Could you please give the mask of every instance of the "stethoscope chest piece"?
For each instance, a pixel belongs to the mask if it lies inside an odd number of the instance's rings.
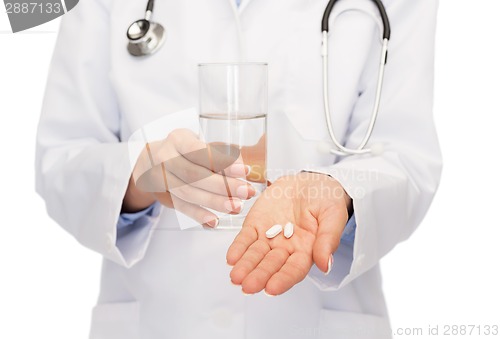
[[[144,56],[153,54],[162,46],[166,38],[166,33],[164,27],[160,24],[145,19],[141,19],[132,23],[127,30],[127,37],[129,41],[127,47],[130,54],[134,56]]]

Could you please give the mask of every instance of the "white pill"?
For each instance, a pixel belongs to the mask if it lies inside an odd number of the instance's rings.
[[[294,224],[290,222],[289,222],[285,225],[284,230],[284,235],[286,238],[290,238],[293,234],[294,230]]]
[[[283,229],[283,228],[280,224],[276,224],[266,231],[266,237],[270,239],[276,237]]]

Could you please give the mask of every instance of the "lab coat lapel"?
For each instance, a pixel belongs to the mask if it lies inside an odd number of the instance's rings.
[[[252,3],[252,0],[241,0],[241,2],[238,8],[238,13],[241,15],[246,8],[251,1]],[[232,0],[233,2],[235,1],[233,0]]]
[[[236,1],[237,0],[226,0],[229,2],[230,6],[234,6],[235,7],[238,14],[241,15],[245,9],[252,0],[241,0],[241,2],[239,6],[237,6]]]

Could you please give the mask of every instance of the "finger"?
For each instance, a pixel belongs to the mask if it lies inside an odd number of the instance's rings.
[[[236,264],[236,263],[242,256],[246,251],[250,245],[254,243],[258,238],[257,231],[253,227],[243,226],[242,228],[233,241],[228,250],[226,256],[226,260],[228,264],[232,266]]]
[[[228,197],[237,197],[241,199],[248,199],[255,195],[256,191],[253,186],[241,180],[214,173],[192,163],[181,157],[182,160],[178,160],[175,167],[167,168],[168,162],[155,166],[146,171],[138,177],[134,174],[134,181],[137,188],[144,192],[164,192],[180,186],[190,185],[216,194]],[[173,175],[181,180],[174,180],[170,178]]]
[[[324,272],[328,273],[331,266],[329,263],[331,256],[337,249],[339,245],[342,232],[347,221],[347,211],[341,211],[337,206],[333,205],[321,212],[318,221],[319,225],[316,235],[316,239],[313,246],[313,259],[317,267]]]
[[[199,206],[189,203],[178,198],[167,192],[165,193],[160,193],[154,194],[159,202],[167,207],[174,208],[180,212],[190,217],[202,225],[209,227],[216,227],[218,223],[218,219],[215,214]]]
[[[240,259],[235,264],[233,268],[230,273],[231,281],[235,284],[241,284],[250,272],[253,271],[265,256],[271,249],[267,241],[263,240],[257,240],[249,246],[247,250],[243,254]]]
[[[242,283],[242,292],[249,294],[253,294],[259,292],[264,289],[267,283],[272,276],[282,268],[290,254],[283,248],[275,248],[268,252],[265,256],[255,268],[244,279]]]
[[[233,178],[227,175],[225,170],[222,175],[220,174],[214,173],[206,168],[195,164],[191,162],[187,159],[182,157],[178,157],[173,161],[167,161],[165,164],[166,169],[180,179],[185,183],[201,189],[221,195],[225,195],[230,197],[235,196],[242,199],[247,199],[255,195],[256,191],[251,185],[241,180]],[[171,183],[168,186],[172,188]],[[234,167],[235,165],[229,166]]]
[[[134,179],[137,181],[146,171],[165,162],[167,169],[176,168],[184,168],[185,160],[202,168],[195,171],[199,176],[191,179],[192,181],[201,179],[210,175],[214,172],[219,172],[224,169],[227,176],[244,178],[249,170],[244,165],[241,156],[239,156],[239,148],[233,145],[220,145],[210,146],[199,140],[197,136],[191,131],[186,129],[178,129],[169,134],[167,138],[160,140],[146,143],[137,160],[134,170]]]
[[[190,161],[194,163],[209,169],[214,172],[219,172],[222,170],[227,169],[227,175],[239,177],[245,176],[245,167],[240,156],[240,151],[238,146],[224,143],[212,143],[206,144],[202,142],[192,132],[188,131],[181,134],[177,134],[171,137],[171,139],[178,153]],[[232,164],[239,165],[230,169]]]
[[[170,193],[179,198],[190,203],[210,208],[220,212],[229,213],[240,213],[242,206],[242,201],[235,197],[230,197],[223,195],[218,195],[195,187],[184,183],[178,178],[170,173],[168,173],[167,178]],[[174,188],[170,188],[172,184]]]
[[[161,192],[173,187],[171,182],[167,184],[166,172],[171,172],[185,183],[194,185],[199,188],[223,195],[231,196],[235,195],[243,199],[247,199],[256,194],[255,190],[251,185],[229,177],[236,177],[245,178],[249,169],[243,165],[241,157],[237,160],[239,164],[233,164],[223,169],[222,175],[214,173],[211,169],[207,168],[207,153],[210,159],[212,154],[218,154],[215,147],[208,147],[194,136],[192,132],[180,130],[173,133],[165,140],[148,143],[141,154],[134,170],[134,179],[137,185],[141,190],[151,192]],[[183,155],[174,147],[180,147],[182,152],[186,148],[192,152]],[[201,160],[204,166],[194,163],[195,159]],[[179,142],[182,138],[182,145],[174,145]],[[209,168],[218,167],[211,163]]]
[[[278,295],[285,292],[305,278],[309,271],[312,264],[312,261],[308,255],[304,252],[295,252],[289,257],[279,271],[272,276],[267,283],[265,288],[265,292],[270,295]]]

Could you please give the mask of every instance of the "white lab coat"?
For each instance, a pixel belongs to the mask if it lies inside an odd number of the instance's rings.
[[[322,102],[320,22],[327,0],[243,0],[237,19],[233,0],[157,0],[153,19],[164,25],[167,31],[167,41],[158,54],[145,58],[134,58],[127,53],[125,32],[129,24],[143,15],[146,1],[85,0],[63,18],[49,77],[37,139],[37,190],[45,200],[49,214],[81,243],[104,256],[100,296],[92,316],[91,338],[121,339],[192,338],[268,339],[303,338],[389,338],[391,334],[378,265],[379,260],[398,243],[409,237],[425,215],[438,185],[441,169],[441,158],[432,116],[434,43],[437,0],[384,0],[393,28],[380,114],[371,143],[384,143],[385,151],[381,156],[360,156],[338,159],[319,150],[329,140],[325,126]],[[338,179],[352,197],[357,224],[354,247],[342,244],[336,253],[332,272],[326,277],[314,265],[306,279],[281,296],[270,298],[261,293],[246,297],[231,283],[224,255],[236,233],[193,230],[180,231],[174,211],[166,208],[125,235],[117,236],[116,226],[122,201],[132,171],[126,141],[135,130],[158,118],[170,119],[169,130],[182,127],[196,128],[196,121],[179,115],[179,111],[197,105],[197,63],[240,60],[239,43],[247,61],[263,61],[269,64],[268,159],[270,180],[274,180],[280,173],[308,169],[329,173]],[[380,45],[380,19],[372,2],[368,0],[341,0],[331,16],[330,43],[331,100],[337,134],[348,146],[355,147],[364,135],[373,104]]]

